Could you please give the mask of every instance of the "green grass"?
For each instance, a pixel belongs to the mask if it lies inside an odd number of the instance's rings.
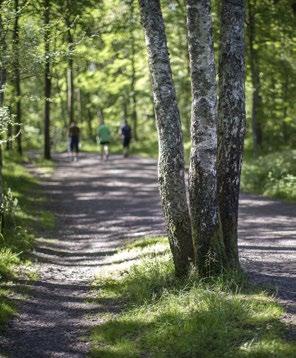
[[[229,357],[274,357],[291,358],[296,356],[296,345],[284,339],[285,328],[280,319],[283,314],[283,310],[269,293],[258,287],[252,286],[243,274],[225,274],[218,277],[200,280],[194,273],[186,280],[178,280],[174,277],[173,266],[168,247],[163,238],[158,241],[154,238],[147,240],[150,244],[144,245],[143,240],[128,245],[126,249],[115,254],[113,259],[115,265],[110,273],[102,273],[94,283],[99,302],[110,298],[122,307],[120,313],[105,315],[103,322],[92,331],[92,357],[166,357],[197,357],[206,358]],[[127,267],[116,268],[116,261],[126,253],[126,260],[136,254],[138,261],[134,264]]]
[[[0,292],[0,330],[7,321],[12,315],[16,313],[15,307],[14,306],[10,300],[8,298],[10,294],[10,291],[6,289],[2,289],[1,287]]]
[[[18,157],[5,157],[3,174],[4,178],[4,187],[7,192],[10,187],[13,197],[17,199],[17,204],[12,210],[13,212],[5,216],[4,225],[4,231],[0,238],[0,282],[2,283],[8,280],[14,280],[20,275],[25,275],[30,279],[34,279],[35,274],[32,270],[28,258],[28,254],[33,247],[38,229],[43,228],[51,229],[54,225],[54,216],[49,212],[42,210],[42,205],[45,199],[37,180],[26,169]],[[0,292],[0,325],[1,327],[15,310],[8,297],[9,293],[6,289]],[[50,173],[53,169],[52,163],[36,159],[35,163],[38,169],[44,173]]]
[[[263,155],[256,159],[248,157],[245,158],[243,168],[241,182],[242,191],[260,194],[276,198],[296,201],[296,150],[284,150],[286,151],[276,152],[269,154]]]

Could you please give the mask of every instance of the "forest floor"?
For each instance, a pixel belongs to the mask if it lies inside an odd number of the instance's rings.
[[[116,309],[109,301],[99,303],[93,300],[90,284],[97,272],[109,265],[108,259],[125,241],[145,236],[164,235],[164,226],[161,213],[156,178],[156,165],[154,160],[139,158],[122,159],[118,156],[111,157],[108,162],[102,162],[93,154],[83,154],[78,162],[70,162],[64,153],[56,157],[57,167],[53,175],[42,179],[42,187],[48,199],[45,209],[50,210],[56,215],[56,229],[42,232],[32,256],[40,277],[35,283],[23,279],[14,287],[15,291],[26,291],[26,296],[16,295],[15,300],[19,313],[8,325],[0,337],[0,351],[3,357],[84,357],[90,349],[88,336],[91,329],[100,323],[100,313]],[[291,336],[296,323],[296,244],[296,205],[252,195],[241,195],[240,203],[239,241],[242,264],[254,281],[276,287],[278,299],[285,305],[287,313],[284,318],[286,322],[291,324]]]

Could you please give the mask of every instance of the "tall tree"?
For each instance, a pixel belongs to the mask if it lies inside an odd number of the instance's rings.
[[[44,0],[43,6],[44,6],[44,49],[45,64],[44,73],[44,95],[45,99],[44,106],[44,155],[45,159],[50,159],[51,157],[50,129],[50,112],[51,90],[51,72],[50,49],[50,0]]]
[[[74,43],[72,31],[73,23],[71,13],[71,1],[67,0],[65,4],[66,8],[65,15],[66,13],[65,22],[67,27],[67,31],[66,35],[68,47],[68,56],[67,79],[67,106],[69,122],[71,124],[74,120],[74,66],[73,53],[75,45]]]
[[[5,60],[6,54],[6,48],[7,50],[6,41],[5,31],[4,29],[2,16],[0,12],[0,63],[0,107],[4,106],[3,105],[4,97],[4,88],[6,81],[6,58]],[[1,12],[1,8],[3,4],[3,0],[1,0],[0,3],[0,10]]]
[[[251,73],[252,89],[252,115],[251,113],[252,121],[253,149],[255,156],[262,148],[263,137],[262,120],[262,108],[261,85],[259,63],[258,49],[255,42],[256,38],[256,15],[255,10],[256,0],[248,0],[248,31],[249,53],[249,60]]]
[[[141,15],[141,19],[144,29],[148,53],[149,65],[151,73],[157,125],[159,140],[159,157],[158,172],[162,205],[167,225],[169,239],[177,275],[183,275],[188,272],[189,264],[189,260],[193,258],[193,250],[191,236],[189,211],[187,204],[185,183],[184,176],[184,159],[180,117],[176,97],[172,76],[164,24],[159,0],[139,0]]]
[[[17,138],[17,150],[20,155],[22,155],[22,135],[21,126],[22,120],[21,115],[22,117],[21,102],[21,85],[20,72],[19,49],[19,25],[20,11],[19,0],[14,0],[14,16],[13,39],[13,62],[14,80],[15,94],[16,102],[15,119],[15,123],[16,123],[15,127]]]
[[[0,2],[0,110],[1,110],[3,106],[4,96],[4,88],[6,81],[6,68],[5,63],[6,61],[4,60],[6,51],[6,41],[1,13],[3,0],[2,2],[2,0]],[[2,137],[3,133],[0,133],[0,208],[2,207],[3,199],[3,179],[2,174],[3,160],[2,141]],[[4,128],[4,123],[0,123],[1,132]],[[0,226],[2,229],[2,220],[3,218],[1,216],[1,221]]]
[[[223,0],[221,5],[220,40],[219,63],[219,98],[218,113],[219,117],[218,128],[218,177],[219,199],[220,214],[222,226],[223,236],[227,259],[227,265],[232,268],[239,268],[239,262],[237,240],[238,207],[243,146],[245,131],[245,90],[244,86],[245,76],[244,49],[244,0]]]
[[[131,63],[131,85],[130,83],[131,96],[132,120],[133,136],[136,141],[138,139],[137,128],[138,117],[137,114],[137,103],[136,82],[136,78],[137,80],[136,73],[136,48],[135,29],[135,25],[136,21],[135,16],[135,0],[130,0],[130,5],[129,3],[130,9],[130,35],[131,51],[130,55]]]
[[[191,136],[192,140],[189,180],[189,191],[192,229],[192,236],[196,252],[196,265],[200,274],[205,275],[223,267],[225,258],[224,253],[224,248],[218,211],[217,188],[217,173],[216,169],[217,159],[217,96],[216,75],[212,34],[212,25],[210,0],[187,0],[187,19],[190,62],[192,86],[192,103]]]

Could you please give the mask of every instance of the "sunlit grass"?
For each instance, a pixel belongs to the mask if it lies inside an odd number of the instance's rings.
[[[296,347],[292,342],[288,342],[283,338],[285,329],[280,319],[283,314],[283,310],[271,295],[259,287],[252,286],[244,275],[239,273],[227,273],[215,278],[199,279],[194,272],[185,280],[175,279],[171,257],[168,251],[168,244],[164,238],[147,238],[134,242],[113,256],[115,263],[119,254],[125,254],[128,261],[128,254],[139,259],[127,268],[117,267],[117,271],[99,276],[94,284],[99,299],[111,298],[122,306],[121,313],[105,315],[103,322],[92,331],[92,357],[99,357],[203,357],[207,358],[226,357],[295,357]]]
[[[9,290],[0,288],[0,331],[4,323],[14,314],[16,313],[15,308],[11,301],[7,298],[10,294]]]
[[[42,228],[51,229],[55,226],[55,219],[52,213],[42,210],[42,204],[46,201],[42,192],[37,179],[33,177],[23,165],[21,159],[14,156],[5,157],[3,174],[4,178],[4,190],[10,188],[12,193],[13,197],[17,199],[17,206],[13,208],[11,213],[5,215],[4,226],[4,230],[0,237],[0,281],[3,285],[7,280],[14,280],[19,277],[25,277],[30,280],[36,279],[37,275],[30,265],[28,258],[28,254],[34,246],[37,231]],[[5,290],[0,292],[0,327],[15,311],[15,310],[9,299],[9,291]],[[40,164],[39,170],[49,173],[53,170],[53,164],[40,160],[36,160],[34,165]]]

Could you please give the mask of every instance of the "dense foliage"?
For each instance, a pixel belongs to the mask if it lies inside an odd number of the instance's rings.
[[[15,0],[3,0],[1,7],[3,33],[1,37],[1,66],[5,68],[7,81],[4,91],[4,104],[12,113],[16,113],[16,102],[21,101],[23,144],[25,148],[41,147],[43,142],[44,72],[45,61],[44,34],[49,31],[50,49],[46,56],[50,56],[52,88],[50,101],[51,105],[51,139],[54,146],[66,149],[66,132],[69,122],[69,109],[67,103],[69,95],[69,84],[67,78],[70,57],[73,61],[73,77],[74,84],[73,95],[74,117],[83,128],[83,135],[87,140],[94,138],[97,117],[104,116],[117,135],[117,129],[122,119],[127,117],[134,125],[135,137],[157,141],[154,125],[154,112],[151,95],[149,74],[147,68],[144,37],[140,26],[138,6],[136,0],[126,0],[100,1],[82,0],[74,2],[53,0],[48,2],[50,9],[50,20],[48,26],[43,26],[44,1],[38,2],[19,0],[17,13],[15,9]],[[248,128],[247,151],[252,149],[252,95],[254,91],[254,81],[252,77],[251,58],[255,56],[259,82],[258,127],[262,137],[261,150],[270,151],[295,145],[296,122],[295,117],[296,72],[295,65],[295,3],[290,0],[277,1],[271,0],[258,1],[248,0],[248,11],[255,14],[252,18],[247,14],[247,31],[246,40],[248,73],[246,81],[247,99]],[[190,121],[190,90],[185,13],[184,1],[171,0],[162,2],[168,38],[174,77],[185,136],[188,140]],[[17,98],[15,80],[16,48],[18,46],[21,96]],[[213,8],[215,31],[215,40],[219,39],[219,7],[218,1]],[[15,17],[19,19],[18,44],[14,36]],[[250,43],[250,21],[255,22],[251,45]],[[72,42],[68,42],[70,33]],[[8,135],[11,129],[8,125]]]

